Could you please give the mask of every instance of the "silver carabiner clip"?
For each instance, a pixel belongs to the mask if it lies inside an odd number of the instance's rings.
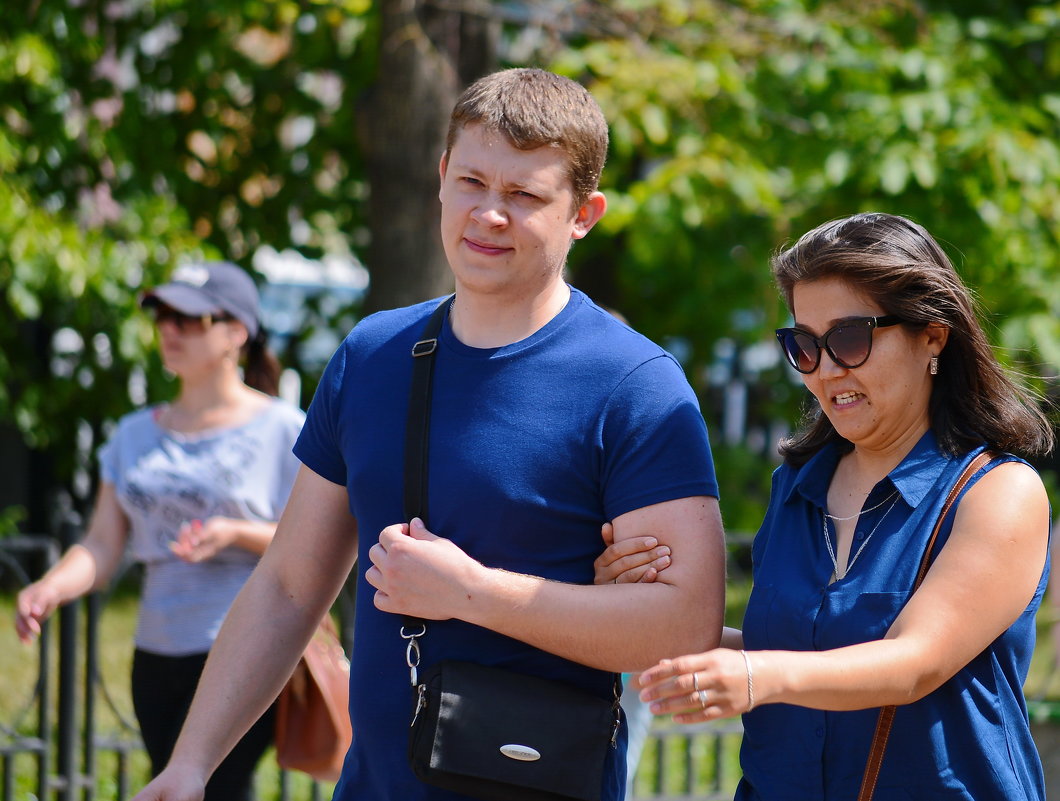
[[[406,651],[406,663],[409,668],[411,685],[416,688],[418,681],[418,672],[417,668],[420,663],[420,650],[417,639],[425,634],[426,627],[425,623],[421,623],[420,630],[414,633],[407,633],[403,625],[400,631],[400,636],[408,641]]]
[[[418,683],[418,673],[417,669],[420,662],[420,649],[416,638],[410,638],[407,645],[406,652],[406,661],[410,671],[410,681],[412,686],[416,687]]]

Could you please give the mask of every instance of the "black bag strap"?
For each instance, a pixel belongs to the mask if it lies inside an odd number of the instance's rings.
[[[407,522],[418,516],[427,524],[428,443],[434,359],[443,322],[455,297],[455,294],[440,303],[429,317],[419,339],[412,347],[413,369],[406,425],[403,510]],[[426,622],[421,618],[402,615],[401,637],[408,642],[406,655],[412,686],[418,683],[417,669],[419,662],[418,638],[426,633]]]
[[[932,561],[932,552],[943,522],[957,498],[974,475],[996,458],[997,454],[990,451],[983,451],[966,466],[950,490],[926,546],[913,586],[913,593],[917,590],[924,579]],[[881,707],[871,747],[857,801],[871,801],[882,764],[884,754],[896,711],[896,705]]]
[[[427,466],[430,413],[434,358],[442,325],[455,296],[451,296],[441,303],[430,316],[422,332],[421,337],[412,347],[413,371],[407,419],[404,467],[404,517],[407,522],[418,516],[427,523],[427,487],[428,471]]]

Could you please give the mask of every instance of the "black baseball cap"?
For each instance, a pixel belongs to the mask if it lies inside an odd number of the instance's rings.
[[[160,302],[184,314],[196,316],[222,311],[230,314],[245,325],[251,338],[259,331],[259,295],[255,282],[247,272],[238,266],[228,262],[206,262],[186,264],[176,269],[167,283],[146,291],[141,300],[141,307],[146,307]]]

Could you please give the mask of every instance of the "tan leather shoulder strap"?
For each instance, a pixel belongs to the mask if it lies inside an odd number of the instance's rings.
[[[923,581],[930,566],[932,552],[943,523],[956,500],[974,475],[998,456],[990,451],[983,451],[966,466],[950,490],[928,541],[913,587],[913,593],[917,590]],[[878,720],[857,801],[871,801],[874,793],[889,735],[896,712],[896,705],[881,707]]]

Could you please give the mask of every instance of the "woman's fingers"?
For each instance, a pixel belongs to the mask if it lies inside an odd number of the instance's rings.
[[[748,706],[746,672],[740,652],[727,649],[716,649],[707,653],[690,655],[671,660],[664,660],[657,665],[642,672],[635,680],[635,686],[641,688],[640,698],[648,703],[654,715],[672,715],[675,722],[690,723],[737,715],[745,711]]]
[[[655,537],[643,536],[623,540],[608,547],[594,562],[594,584],[613,583],[635,583],[639,581],[653,581],[659,572],[670,565],[670,550],[668,546],[660,545]]]

